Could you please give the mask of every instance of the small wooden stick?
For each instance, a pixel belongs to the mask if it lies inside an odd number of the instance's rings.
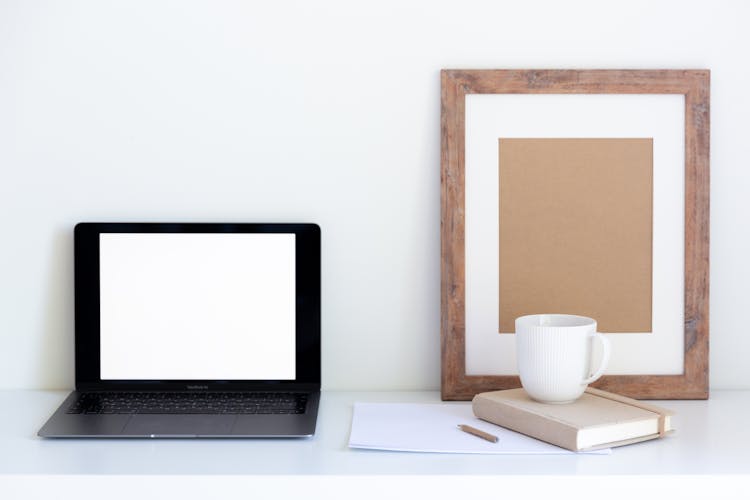
[[[465,424],[459,424],[457,427],[461,430],[468,433],[494,443],[498,442],[498,437]]]

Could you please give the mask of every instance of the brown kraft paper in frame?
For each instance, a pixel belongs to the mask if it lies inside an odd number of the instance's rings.
[[[499,143],[499,332],[514,333],[514,319],[519,316],[540,313],[564,313],[588,316],[598,320],[598,331],[612,333],[651,332],[652,277],[653,143],[651,138],[538,138],[510,139],[500,138]]]

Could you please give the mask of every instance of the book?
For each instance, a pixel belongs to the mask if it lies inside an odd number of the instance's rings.
[[[481,393],[473,397],[472,408],[476,417],[537,439],[574,451],[587,451],[624,445],[662,437],[673,430],[671,418],[674,412],[657,406],[594,388],[587,388],[585,393],[573,403],[561,404],[541,403],[531,399],[522,388]]]

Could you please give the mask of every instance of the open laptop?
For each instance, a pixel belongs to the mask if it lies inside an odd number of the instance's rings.
[[[37,434],[44,437],[277,437],[314,435],[320,394],[320,229],[316,224],[80,223],[75,228],[75,389]]]

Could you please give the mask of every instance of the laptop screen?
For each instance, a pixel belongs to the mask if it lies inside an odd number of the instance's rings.
[[[295,376],[295,234],[286,233],[100,233],[100,374],[102,380],[293,380]]]
[[[265,388],[269,384],[320,384],[320,229],[313,224],[83,223],[76,225],[75,239],[76,355],[76,386],[90,390],[100,388]]]

